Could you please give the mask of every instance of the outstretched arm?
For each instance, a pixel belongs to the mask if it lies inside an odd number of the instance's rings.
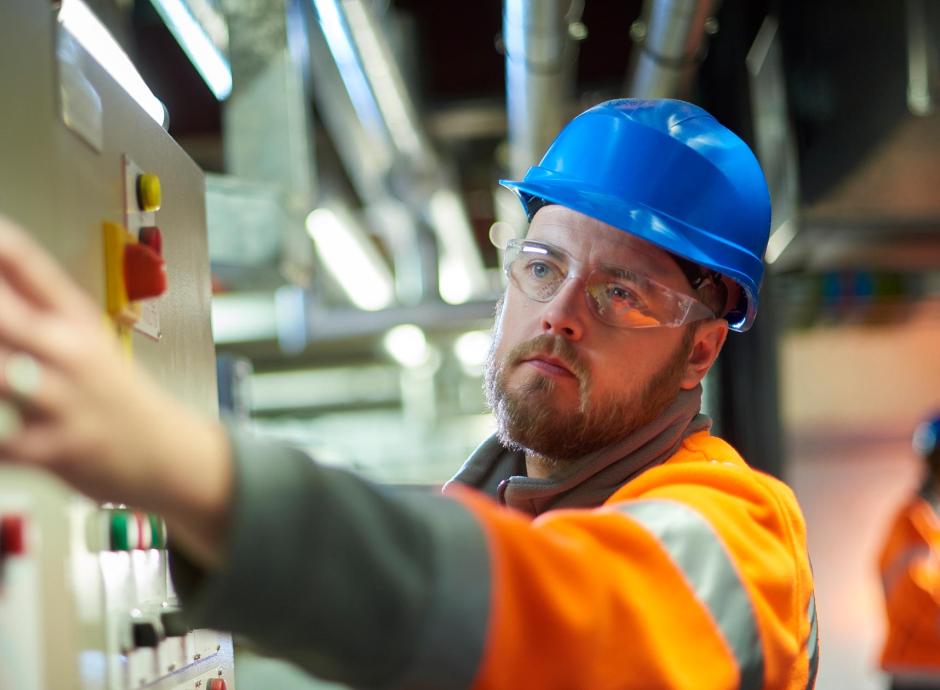
[[[123,354],[98,305],[83,292],[54,260],[15,224],[0,215],[0,405],[5,406],[8,422],[0,432],[1,461],[46,468],[96,500],[123,502],[163,514],[171,528],[176,544],[203,565],[213,565],[218,559],[228,514],[232,479],[230,453],[223,428],[175,401]],[[25,386],[9,376],[17,369],[33,369],[38,364],[38,375]]]
[[[476,669],[486,618],[489,586],[483,537],[474,519],[456,503],[434,495],[397,496],[345,472],[319,467],[300,451],[229,435],[223,427],[181,406],[122,353],[99,308],[38,244],[8,220],[0,217],[0,404],[20,422],[0,432],[0,461],[47,469],[96,500],[121,502],[164,515],[170,529],[174,580],[193,624],[243,633],[275,655],[291,659],[319,675],[370,686],[428,667],[449,669],[444,683],[454,683],[455,668],[467,684]],[[39,379],[24,387],[6,377],[12,357],[14,370],[26,362],[38,363]],[[473,581],[475,594],[457,588],[466,581]],[[454,630],[468,630],[456,643]],[[440,687],[440,673],[430,686]]]
[[[535,520],[470,491],[457,489],[448,497],[383,490],[347,472],[319,466],[301,452],[233,437],[231,448],[222,428],[183,409],[121,355],[97,308],[36,244],[5,221],[0,221],[0,373],[13,356],[29,355],[41,365],[40,383],[25,398],[1,382],[0,398],[19,409],[24,423],[0,441],[0,457],[50,469],[93,498],[118,500],[162,513],[172,525],[175,545],[200,566],[188,583],[183,558],[174,564],[174,581],[196,623],[243,633],[273,653],[293,660],[310,672],[365,687],[592,688],[810,687],[815,670],[815,613],[803,526],[791,494],[767,479],[759,479],[740,462],[687,461],[657,467],[631,483],[617,502],[597,509],[555,510]]]

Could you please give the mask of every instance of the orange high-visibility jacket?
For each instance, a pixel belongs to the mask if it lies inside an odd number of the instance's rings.
[[[879,563],[885,597],[887,620],[887,634],[881,657],[882,668],[897,676],[932,677],[940,684],[940,496],[934,482],[929,482],[918,496],[909,501],[896,516],[881,554]]]
[[[793,493],[783,483],[751,469],[728,444],[703,430],[686,438],[676,455],[625,484],[599,508],[552,510],[534,519],[463,488],[448,490],[469,508],[483,525],[491,558],[492,600],[482,663],[476,675],[474,688],[550,688],[715,690],[728,688],[805,690],[814,686],[818,655],[815,602],[803,520]]]
[[[792,492],[779,481],[750,469],[730,446],[708,434],[706,420],[696,417],[689,435],[666,440],[665,462],[654,453],[609,465],[612,481],[588,461],[576,468],[592,475],[554,478],[552,500],[539,502],[544,483],[517,473],[521,457],[489,438],[465,466],[481,472],[461,472],[444,496],[377,486],[344,470],[322,466],[297,449],[232,434],[236,479],[224,562],[207,574],[189,563],[182,552],[171,553],[174,582],[194,625],[240,632],[273,655],[288,658],[313,674],[357,687],[450,690],[805,690],[813,686],[818,655],[815,603],[803,521]],[[672,427],[682,433],[691,424],[686,416]],[[615,460],[622,447],[602,451]]]

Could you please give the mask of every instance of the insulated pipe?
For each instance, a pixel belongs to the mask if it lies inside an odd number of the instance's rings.
[[[395,266],[397,294],[401,303],[412,304],[438,299],[458,301],[487,292],[487,275],[467,214],[448,169],[431,144],[387,36],[372,4],[363,0],[306,0],[315,96],[321,113],[353,182],[366,205],[366,216],[390,246]],[[440,255],[437,267],[431,265],[435,246]],[[428,234],[430,228],[437,241]]]
[[[705,39],[707,33],[714,33],[717,27],[712,16],[717,7],[718,0],[646,0],[641,16],[631,27],[630,32],[635,47],[627,79],[626,94],[634,98],[681,98],[687,95],[693,75],[704,54],[706,46]]]
[[[576,55],[576,45],[568,28],[580,20],[582,5],[581,0],[504,0],[503,39],[505,52],[508,123],[510,152],[508,175],[514,179],[521,179],[529,167],[537,163],[564,123],[567,115],[567,102]]]

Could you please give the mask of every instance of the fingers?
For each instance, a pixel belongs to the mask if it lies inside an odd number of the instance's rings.
[[[60,460],[60,444],[53,430],[45,425],[40,423],[26,424],[20,421],[14,427],[10,428],[6,434],[0,435],[0,457],[5,462],[36,467],[53,468]],[[4,415],[0,413],[0,421]],[[1,410],[4,404],[0,403]]]
[[[0,348],[0,402],[15,406],[21,414],[30,417],[61,418],[66,404],[66,390],[61,375],[53,368],[44,366],[31,357],[19,352],[11,352]],[[0,419],[0,437],[2,434],[4,419]]]
[[[82,321],[74,322],[60,316],[38,310],[9,285],[0,281],[0,350],[25,352],[44,362],[66,367],[76,358],[74,354],[93,334],[89,328],[100,328],[100,320],[86,323]]]
[[[4,443],[18,435],[23,427],[22,413],[16,405],[5,399],[0,399],[0,444]]]
[[[50,254],[10,220],[0,214],[0,277],[12,285],[14,289],[41,309],[63,311],[78,310],[85,311],[89,309],[90,300],[51,256]]]

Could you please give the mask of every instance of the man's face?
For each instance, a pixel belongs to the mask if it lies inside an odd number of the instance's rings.
[[[532,301],[511,282],[498,310],[493,345],[485,369],[487,398],[497,419],[500,439],[504,444],[555,461],[571,460],[615,442],[658,416],[675,397],[683,383],[694,327],[626,329],[605,324],[596,318],[586,302],[583,276],[569,278],[549,302]],[[564,250],[587,271],[599,264],[627,267],[643,273],[677,292],[693,294],[682,272],[666,252],[645,241],[572,210],[554,204],[537,211],[526,239],[544,242]]]

